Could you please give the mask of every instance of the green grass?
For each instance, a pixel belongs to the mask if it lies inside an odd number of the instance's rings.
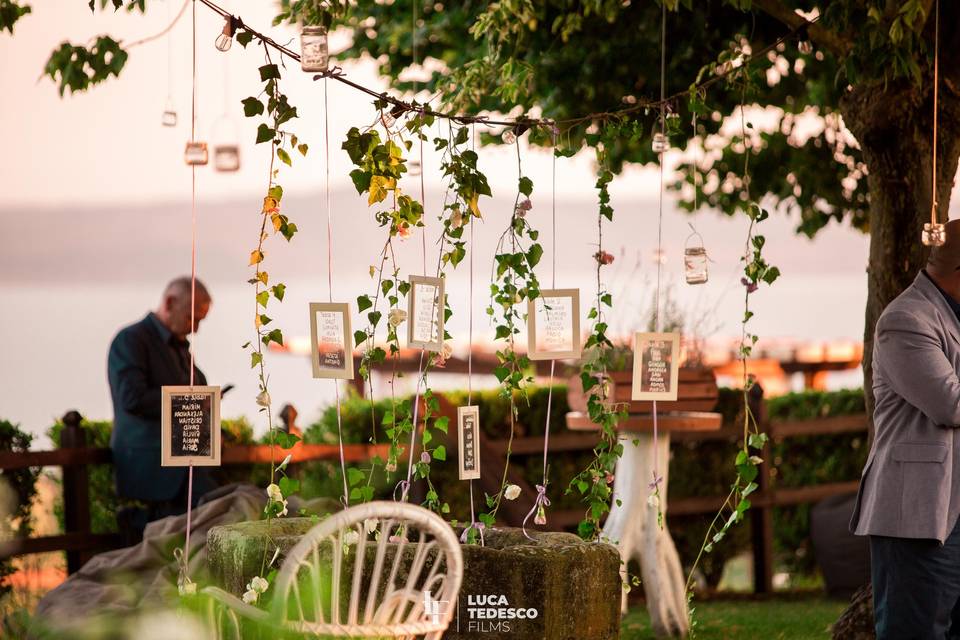
[[[829,626],[835,621],[846,606],[845,602],[820,599],[800,599],[802,600],[726,601],[694,602],[695,640],[743,640],[752,639],[775,640],[801,640],[830,638]],[[653,640],[655,637],[650,627],[649,616],[643,605],[638,602],[623,619],[621,640]]]

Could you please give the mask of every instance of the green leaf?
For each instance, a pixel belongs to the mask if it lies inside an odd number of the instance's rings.
[[[354,335],[355,345],[358,346],[365,342],[367,338],[366,332],[362,330],[355,330]]]
[[[289,166],[292,166],[292,162],[291,158],[286,150],[278,146],[277,149],[277,155],[280,160]]]
[[[267,64],[259,67],[259,70],[261,81],[265,82],[271,79],[278,79],[281,77],[279,67],[275,64]]]
[[[269,291],[264,290],[257,293],[256,298],[258,305],[266,308],[269,298]]]
[[[446,461],[446,450],[444,445],[440,445],[433,450],[432,456],[435,460],[442,461]]]
[[[532,244],[527,253],[527,261],[531,268],[535,267],[539,262],[543,254],[543,250],[540,244]]]
[[[269,127],[268,125],[261,123],[258,128],[257,133],[256,143],[258,144],[271,141],[275,138],[275,130]]]
[[[253,352],[255,353],[251,353],[251,368],[254,368],[262,362],[262,354],[258,352]]]
[[[362,312],[372,306],[372,302],[368,295],[357,296],[358,312]]]
[[[242,100],[245,117],[253,117],[262,114],[264,111],[264,106],[261,101],[254,97],[248,97]]]
[[[286,476],[282,476],[278,483],[280,490],[284,497],[288,497],[293,494],[299,491],[300,487],[300,484],[298,480],[290,478]]]
[[[519,179],[519,191],[523,194],[529,197],[532,193],[533,183],[531,179],[525,176],[524,176]]]
[[[284,297],[285,291],[285,285],[281,283],[276,284],[278,285],[273,286],[271,290],[274,296],[278,301],[282,301]]]
[[[359,469],[351,467],[347,469],[348,479],[348,484],[352,487],[357,485],[365,481],[366,477],[363,471]]]
[[[253,33],[247,30],[242,30],[235,35],[236,42],[245,48],[251,41],[253,37]]]

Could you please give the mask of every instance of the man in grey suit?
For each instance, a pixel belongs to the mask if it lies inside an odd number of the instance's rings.
[[[870,535],[876,633],[878,639],[960,638],[960,530],[957,526],[960,504],[960,422],[960,219],[947,223],[947,243],[932,250],[926,269],[919,273],[912,285],[886,307],[876,326],[873,359],[873,374],[875,438],[863,472],[850,529],[858,535]]]

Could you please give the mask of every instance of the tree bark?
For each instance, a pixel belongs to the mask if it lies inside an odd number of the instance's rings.
[[[873,435],[872,415],[874,403],[872,388],[872,357],[874,328],[884,308],[908,286],[925,265],[929,249],[920,243],[923,224],[930,221],[932,181],[933,79],[921,86],[906,83],[856,87],[848,93],[841,105],[844,121],[859,143],[869,172],[867,177],[870,196],[870,247],[867,271],[868,291],[865,317],[863,366],[865,399],[870,420],[870,440]],[[954,92],[941,86],[938,124],[937,193],[939,221],[946,222],[952,187],[960,156],[960,101]]]

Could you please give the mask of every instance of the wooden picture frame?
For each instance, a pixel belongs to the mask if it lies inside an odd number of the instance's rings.
[[[445,301],[444,278],[410,275],[408,280],[410,285],[408,296],[408,347],[415,348],[421,348],[428,351],[438,352],[442,350],[444,339],[444,329]],[[433,301],[420,299],[432,295]]]
[[[580,314],[579,289],[546,289],[540,291],[540,296],[528,302],[528,357],[533,360],[579,359],[581,355]]]
[[[457,407],[458,425],[458,471],[460,480],[480,479],[479,416],[479,407],[475,405]]]
[[[677,401],[678,383],[680,364],[680,334],[675,332],[665,333],[655,333],[637,332],[635,336],[632,387],[632,400],[642,400]]]
[[[352,340],[352,330],[349,303],[330,303],[314,302],[309,304],[311,340],[311,359],[314,378],[352,379],[354,375]]]
[[[219,386],[162,386],[161,391],[161,466],[221,466],[221,433],[220,410],[221,391]]]

